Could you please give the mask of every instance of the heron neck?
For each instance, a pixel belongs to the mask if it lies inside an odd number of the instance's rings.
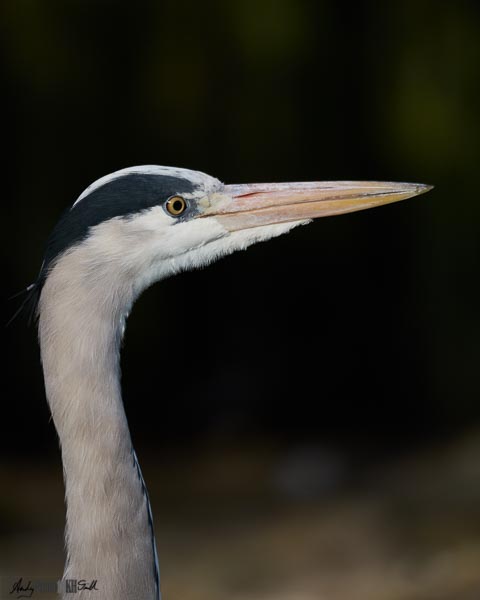
[[[158,598],[158,574],[156,570],[156,554],[148,495],[134,453],[121,395],[119,354],[123,316],[129,300],[119,301],[116,293],[107,294],[104,286],[99,286],[97,295],[94,284],[85,290],[79,281],[71,281],[71,266],[59,264],[53,269],[44,285],[39,308],[39,334],[47,397],[61,445],[66,490],[67,516],[66,532],[67,556],[64,578],[97,580],[96,600],[111,598],[148,599]],[[70,280],[65,283],[65,275],[70,272]]]

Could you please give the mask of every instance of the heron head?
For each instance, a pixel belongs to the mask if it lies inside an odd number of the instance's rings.
[[[224,255],[279,235],[314,218],[360,210],[404,199],[428,191],[429,186],[417,184],[372,182],[326,182],[224,185],[218,179],[197,171],[162,166],[140,166],[121,170],[100,179],[87,188],[64,214],[50,236],[39,281],[42,285],[47,277],[63,264],[63,270],[72,275],[72,271],[79,272],[86,286],[95,284],[108,285],[118,293],[117,285],[129,290],[134,298],[153,282],[181,270],[202,266]]]

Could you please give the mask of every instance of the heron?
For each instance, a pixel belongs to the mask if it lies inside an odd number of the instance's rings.
[[[35,306],[46,395],[61,448],[66,498],[66,557],[63,581],[90,581],[80,595],[97,600],[157,600],[161,599],[158,562],[152,514],[147,489],[132,442],[121,395],[120,374],[120,348],[127,318],[135,300],[149,285],[182,271],[204,266],[223,256],[283,234],[318,217],[341,214],[395,202],[424,193],[431,187],[421,184],[358,181],[251,184],[228,184],[197,170],[152,165],[122,169],[93,182],[62,215],[48,239],[39,278],[28,289]]]

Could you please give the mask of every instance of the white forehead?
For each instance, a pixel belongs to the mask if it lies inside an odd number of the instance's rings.
[[[125,168],[114,172],[100,178],[87,187],[77,199],[72,206],[72,208],[83,199],[97,189],[110,182],[117,179],[130,174],[159,175],[165,175],[175,177],[180,177],[191,181],[195,186],[199,186],[204,189],[211,189],[216,190],[222,185],[219,180],[202,172],[183,168],[153,165],[144,165]]]

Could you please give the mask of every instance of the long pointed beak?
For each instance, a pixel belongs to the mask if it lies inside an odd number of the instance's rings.
[[[200,216],[214,216],[227,229],[231,231],[279,223],[305,220],[357,211],[403,200],[429,191],[433,186],[411,183],[373,182],[310,182],[288,183],[226,185],[222,191],[211,198],[211,204]]]

